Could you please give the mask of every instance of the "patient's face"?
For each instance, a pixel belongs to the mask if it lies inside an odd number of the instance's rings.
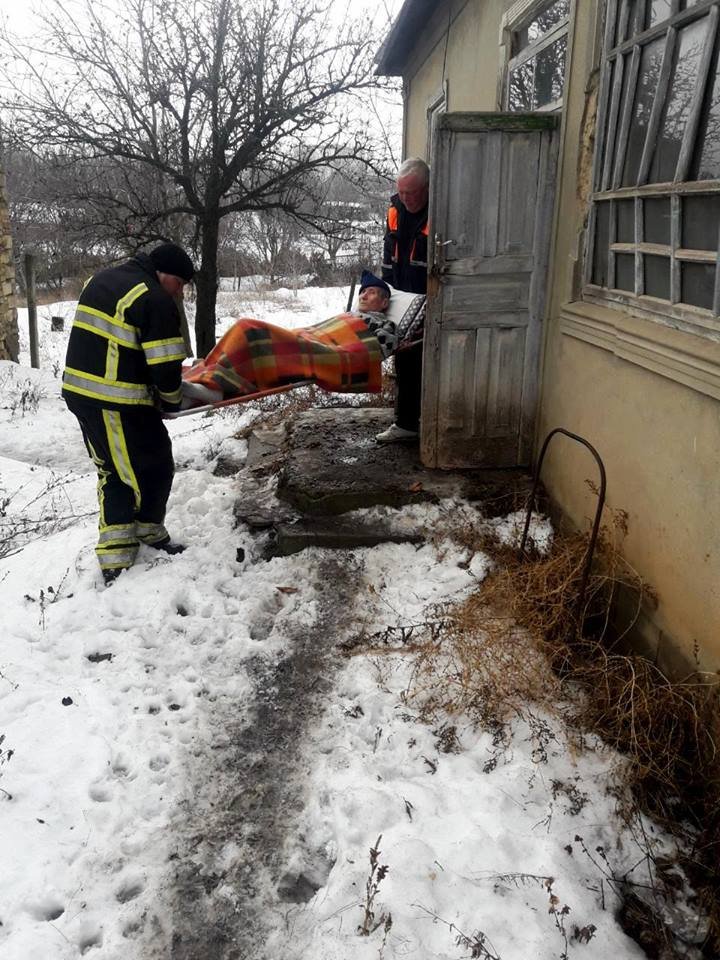
[[[366,311],[380,312],[386,310],[389,302],[387,294],[380,287],[371,286],[362,289],[359,294],[358,301],[361,310]]]

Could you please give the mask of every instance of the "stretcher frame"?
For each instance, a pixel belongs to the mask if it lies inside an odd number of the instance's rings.
[[[210,413],[231,406],[265,398],[272,395],[287,392],[300,387],[312,386],[312,381],[303,380],[271,388],[265,390],[226,399],[214,403],[191,407],[185,410],[163,413],[163,419],[175,419],[201,413]]]
[[[211,413],[219,409],[260,399],[276,394],[284,393],[300,387],[313,385],[312,381],[304,380],[236,397],[226,399],[213,403],[174,412],[167,412],[163,414],[163,419],[175,419],[201,413]],[[415,348],[423,343],[423,338],[421,337],[415,340],[399,345],[396,352]],[[351,309],[356,282],[353,278],[350,290],[347,307],[348,313]]]

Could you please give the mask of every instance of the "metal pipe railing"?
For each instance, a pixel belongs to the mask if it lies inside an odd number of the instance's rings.
[[[595,549],[599,533],[601,517],[606,495],[606,471],[602,460],[597,450],[586,439],[563,428],[555,428],[546,437],[542,446],[535,471],[532,490],[530,496],[520,548],[524,554],[532,512],[534,507],[544,458],[550,442],[556,434],[561,434],[585,446],[593,456],[598,466],[600,475],[600,482],[597,507],[589,543],[584,563],[582,576],[578,595],[576,616],[579,624],[580,622]]]

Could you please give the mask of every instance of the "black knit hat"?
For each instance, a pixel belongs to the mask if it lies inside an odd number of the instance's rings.
[[[367,270],[363,270],[361,277],[359,288],[360,292],[366,288],[371,287],[377,287],[384,291],[387,296],[391,297],[391,290],[388,284],[383,280],[379,278]]]
[[[164,243],[155,248],[149,253],[149,257],[156,271],[178,277],[187,282],[191,281],[194,275],[194,268],[191,259],[181,247],[172,243]]]

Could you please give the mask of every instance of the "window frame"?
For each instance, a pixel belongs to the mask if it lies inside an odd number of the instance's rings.
[[[708,94],[708,85],[716,80],[711,70],[714,51],[720,40],[720,0],[699,0],[685,10],[680,10],[680,0],[671,0],[671,15],[661,22],[615,45],[618,24],[621,36],[625,34],[634,0],[608,0],[602,55],[598,112],[592,174],[592,190],[586,237],[582,299],[595,303],[624,305],[638,315],[715,339],[720,330],[720,233],[715,251],[682,247],[683,198],[720,195],[720,180],[685,180],[698,140],[703,104]],[[707,16],[709,29],[703,39],[698,69],[673,180],[661,183],[647,183],[652,157],[652,145],[658,134],[670,86],[674,53],[680,29]],[[662,61],[635,185],[623,187],[621,183],[629,133],[636,98],[643,50],[648,44],[664,36]],[[682,301],[682,264],[715,264],[712,309],[691,305]],[[644,199],[665,198],[670,202],[670,243],[647,243],[644,237]],[[669,300],[644,293],[644,257],[656,255],[669,259]],[[593,283],[597,215],[601,204],[608,203],[607,287]],[[620,243],[617,234],[617,201],[634,201],[634,240]],[[616,288],[616,256],[633,254],[635,279],[633,292]],[[624,76],[629,71],[626,103],[620,104]],[[638,0],[646,15],[651,0]]]
[[[426,156],[428,164],[432,167],[434,160],[434,140],[435,130],[438,118],[447,111],[448,107],[449,93],[449,81],[445,79],[440,90],[430,99],[426,105]]]
[[[531,112],[556,112],[562,109],[564,101],[570,55],[570,24],[573,16],[574,0],[569,0],[569,14],[537,40],[532,41],[517,54],[513,56],[513,36],[535,18],[544,8],[552,5],[555,0],[519,0],[503,16],[501,25],[500,38],[502,65],[502,87],[499,98],[500,110],[511,112],[509,107],[510,81],[512,72],[524,63],[537,57],[540,52],[550,46],[564,35],[567,39],[563,83],[563,96]]]

